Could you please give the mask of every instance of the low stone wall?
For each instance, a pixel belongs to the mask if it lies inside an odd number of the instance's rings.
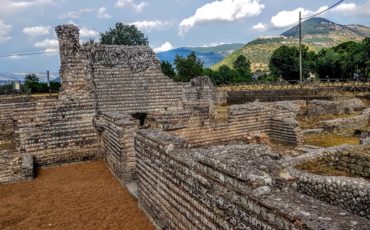
[[[139,130],[135,138],[135,148],[137,152],[137,163],[139,203],[146,213],[152,218],[158,229],[319,229],[366,229],[370,227],[370,223],[365,219],[348,213],[341,209],[325,204],[305,195],[290,191],[277,189],[275,185],[274,176],[277,172],[278,162],[274,160],[277,156],[270,151],[268,147],[259,145],[240,145],[216,146],[205,148],[188,149],[184,139],[156,130]]]
[[[354,111],[358,111],[366,108],[366,106],[362,100],[358,99],[350,99],[348,100],[334,101],[318,100],[314,100],[307,102],[307,115],[310,116],[320,115],[331,114],[337,115],[341,114],[350,113]]]
[[[343,118],[325,121],[320,121],[319,123],[319,127],[331,132],[339,132],[344,130],[353,129],[360,129],[365,128],[368,126],[370,118],[370,109],[367,109],[360,115],[347,118]]]
[[[236,104],[243,104],[248,102],[252,102],[256,100],[263,102],[270,102],[290,100],[312,100],[316,99],[327,100],[331,100],[334,98],[330,96],[323,96],[316,93],[311,90],[305,89],[288,89],[286,90],[233,90],[227,91],[227,103],[231,105]]]
[[[129,117],[117,114],[105,114],[95,120],[95,124],[100,133],[101,145],[101,151],[104,158],[109,168],[110,168],[114,175],[116,175],[120,181],[124,183],[128,183],[136,178],[135,173],[135,162],[136,160],[134,148],[134,136],[135,132],[138,128],[138,124]]]
[[[15,151],[7,150],[0,150],[0,183],[9,183],[19,181],[32,179],[34,175],[33,160],[32,155],[22,155]]]
[[[194,146],[208,145],[215,143],[221,143],[233,140],[242,140],[252,132],[259,132],[268,134],[271,139],[284,143],[292,145],[296,145],[300,143],[299,126],[296,120],[296,113],[288,109],[274,103],[249,103],[242,105],[234,105],[227,108],[224,121],[200,116],[205,113],[201,113],[197,116],[195,113],[187,124],[187,128],[172,131],[172,133],[183,137]]]
[[[17,150],[21,153],[33,154],[36,164],[41,166],[66,163],[97,158],[97,134],[92,122],[95,114],[94,105],[93,101],[89,99],[82,99],[77,99],[64,101],[55,99],[49,99],[39,100],[35,102],[35,107],[26,114],[20,107],[21,113],[13,115],[16,122],[15,132],[17,144]]]
[[[351,146],[343,146],[341,147],[337,147],[318,150],[295,158],[289,171],[291,175],[296,178],[296,187],[298,191],[309,195],[326,202],[333,204],[358,215],[366,217],[370,220],[370,181],[364,179],[351,177],[342,177],[318,175],[302,171],[295,168],[297,165],[307,161],[322,160],[326,161],[333,166],[343,170],[350,171],[352,174],[362,176],[369,178],[370,168],[370,155],[364,155],[363,152],[369,151],[368,147],[356,148],[355,149]]]

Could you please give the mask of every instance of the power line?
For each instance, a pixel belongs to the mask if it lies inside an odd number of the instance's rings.
[[[342,3],[344,0],[342,0],[338,2],[324,10],[320,12],[315,14],[308,17],[303,17],[300,19],[309,19],[317,16],[325,12],[326,12]]]
[[[42,51],[44,52],[40,52],[24,53],[16,53],[10,54],[0,55],[0,58],[7,57],[20,56],[24,56],[39,55],[41,54],[56,53],[60,51]]]

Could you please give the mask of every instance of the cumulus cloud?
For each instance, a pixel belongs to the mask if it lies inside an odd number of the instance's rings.
[[[59,45],[58,40],[54,39],[45,39],[45,40],[35,43],[34,46],[38,48],[43,48],[46,55],[55,55],[59,50]]]
[[[214,1],[210,3],[206,4],[201,7],[197,9],[194,15],[181,21],[179,28],[179,34],[182,35],[193,27],[198,24],[207,23],[217,21],[226,21],[230,22],[243,19],[249,17],[257,16],[261,13],[265,6],[259,2],[261,0],[223,0],[219,1]]]
[[[45,7],[43,6],[54,4],[54,1],[52,0],[33,0],[23,1],[5,0],[1,0],[0,15],[7,15],[23,11],[32,7]]]
[[[63,19],[65,18],[78,19],[85,14],[89,13],[95,10],[88,8],[84,8],[76,11],[71,11],[61,17]]]
[[[100,19],[110,19],[111,17],[108,13],[106,7],[102,7],[98,9],[97,13],[97,17]]]
[[[361,5],[357,5],[356,3],[343,3],[339,5],[332,10],[333,12],[340,13],[345,15],[356,16],[370,16],[370,0],[368,0],[368,1]]]
[[[324,10],[328,8],[328,6],[323,6],[318,9],[319,10],[314,11],[308,10],[301,7],[294,10],[288,11],[281,11],[271,18],[271,22],[273,27],[279,28],[283,28],[292,26],[298,23],[299,21],[299,12],[302,12],[302,17],[307,17],[315,14]]]
[[[34,46],[38,48],[54,48],[59,46],[58,40],[54,39],[45,39],[45,40],[35,43],[35,45]]]
[[[148,2],[146,2],[142,1],[138,3],[135,3],[134,0],[118,0],[115,5],[118,8],[130,8],[134,11],[137,12],[141,12],[147,5],[148,7]]]
[[[158,30],[170,27],[172,24],[172,23],[168,21],[164,21],[156,20],[148,21],[144,20],[146,21],[138,21],[130,23],[128,24],[133,25],[135,25],[139,30],[150,31],[154,30]]]
[[[6,42],[7,41],[11,39],[11,36],[9,35],[12,29],[12,26],[11,25],[7,25],[4,21],[0,20],[0,43]]]
[[[170,42],[166,42],[159,47],[153,49],[156,53],[168,51],[174,49],[174,47]]]
[[[80,30],[80,36],[84,38],[90,38],[95,37],[100,34],[96,31],[89,29],[85,27],[81,27]]]
[[[23,29],[23,33],[29,36],[34,37],[44,35],[48,35],[50,32],[51,26],[37,26],[33,27],[26,27]]]
[[[269,28],[268,27],[267,25],[262,23],[257,23],[259,24],[254,25],[252,28],[257,31],[265,31]]]
[[[12,60],[17,60],[27,58],[24,56],[17,55],[13,55],[6,58]]]

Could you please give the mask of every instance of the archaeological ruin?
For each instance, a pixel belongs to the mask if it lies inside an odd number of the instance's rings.
[[[90,160],[103,159],[113,175],[137,197],[138,204],[157,229],[359,229],[370,229],[370,164],[369,129],[370,112],[365,99],[353,98],[338,100],[303,98],[298,97],[293,100],[255,100],[258,95],[224,91],[215,87],[207,76],[200,76],[187,83],[176,83],[162,73],[159,62],[150,48],[145,46],[115,46],[95,44],[80,44],[78,27],[71,25],[63,25],[56,28],[60,50],[62,88],[58,97],[37,98],[29,97],[0,97],[0,183],[6,184],[33,179],[35,168]],[[320,146],[319,141],[328,141],[330,135],[354,141],[346,145]],[[333,171],[315,170],[309,167],[322,164]]]

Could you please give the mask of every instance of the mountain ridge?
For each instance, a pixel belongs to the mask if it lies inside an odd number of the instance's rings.
[[[309,49],[317,51],[323,48],[331,47],[347,41],[360,41],[366,37],[370,36],[370,27],[362,25],[341,25],[320,17],[316,17],[307,20],[302,23],[303,44],[307,45]],[[299,41],[297,34],[299,28],[295,26],[282,33],[281,35],[264,38],[258,38],[248,43],[243,47],[224,58],[223,60],[212,67],[213,69],[217,69],[222,65],[227,65],[231,68],[233,63],[239,55],[245,55],[247,59],[251,61],[252,71],[258,71],[256,70],[267,71],[268,69],[268,63],[273,51],[283,45],[287,45],[291,46],[298,45]]]
[[[197,57],[201,59],[204,63],[204,67],[210,67],[224,59],[228,55],[234,51],[244,46],[244,44],[240,43],[234,43],[230,44],[224,44],[215,46],[205,47],[182,47],[163,52],[157,53],[157,56],[160,61],[167,61],[173,65],[176,55],[185,57],[194,52]]]

